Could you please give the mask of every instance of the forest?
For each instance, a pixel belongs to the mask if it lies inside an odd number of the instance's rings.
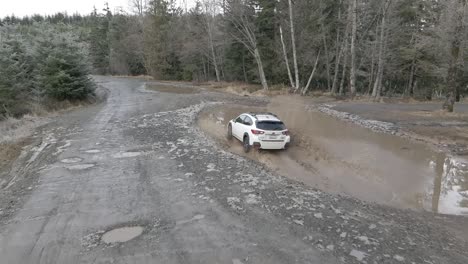
[[[112,10],[105,4],[86,15],[60,13],[48,16],[6,17],[0,21],[0,115],[16,115],[28,111],[16,103],[27,98],[27,102],[41,102],[45,100],[69,100],[80,99],[93,93],[94,85],[87,74],[122,75],[150,75],[156,79],[201,82],[243,82],[261,85],[264,90],[286,87],[293,93],[307,94],[312,91],[322,91],[338,96],[367,96],[376,100],[383,96],[411,97],[421,100],[445,99],[444,109],[453,112],[453,104],[468,92],[467,41],[468,37],[467,16],[468,0],[245,0],[199,0],[192,9],[179,5],[173,0],[132,0],[130,8]]]

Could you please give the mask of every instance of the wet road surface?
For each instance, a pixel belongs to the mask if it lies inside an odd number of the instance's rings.
[[[30,190],[22,197],[0,196],[0,199],[16,199],[21,201],[0,219],[0,263],[289,263],[468,263],[467,242],[461,234],[466,232],[463,218],[405,211],[359,201],[353,198],[328,194],[280,176],[258,163],[225,151],[198,129],[195,123],[198,114],[204,107],[224,101],[263,105],[267,102],[207,92],[196,94],[149,92],[140,80],[102,77],[98,79],[110,92],[107,103],[67,114],[44,128],[35,136],[39,143],[25,157],[26,169],[1,192],[18,185],[30,184]]]

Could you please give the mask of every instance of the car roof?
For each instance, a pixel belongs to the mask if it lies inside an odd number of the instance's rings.
[[[248,115],[259,121],[281,121],[275,114],[269,113],[245,113]]]

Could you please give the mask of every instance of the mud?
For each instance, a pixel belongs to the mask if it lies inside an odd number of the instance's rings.
[[[428,146],[395,136],[373,132],[368,129],[344,122],[315,111],[308,111],[307,102],[302,98],[280,96],[274,98],[266,108],[248,107],[236,105],[225,105],[211,108],[203,112],[199,117],[198,124],[205,132],[214,137],[229,151],[260,162],[282,175],[329,192],[349,195],[364,200],[397,207],[431,211],[447,214],[468,214],[467,193],[468,171],[462,161],[435,151]],[[287,151],[262,152],[243,153],[240,142],[235,141],[229,142],[225,136],[227,122],[242,113],[250,111],[269,111],[278,114],[291,131],[293,140],[291,148]]]

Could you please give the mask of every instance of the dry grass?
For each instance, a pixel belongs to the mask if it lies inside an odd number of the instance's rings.
[[[48,118],[35,116],[31,115],[24,115],[22,119],[9,118],[0,122],[0,144],[13,143],[24,138],[28,137],[33,134],[35,129],[39,126],[45,124],[48,120]]]
[[[24,146],[30,144],[30,140],[29,138],[25,138],[13,143],[0,143],[0,173],[5,169],[9,168],[14,161],[19,157]]]
[[[19,157],[24,146],[30,144],[30,137],[34,132],[38,126],[45,124],[47,122],[47,118],[34,116],[30,115],[25,115],[22,119],[9,118],[0,122],[0,174],[9,168],[14,161]]]

